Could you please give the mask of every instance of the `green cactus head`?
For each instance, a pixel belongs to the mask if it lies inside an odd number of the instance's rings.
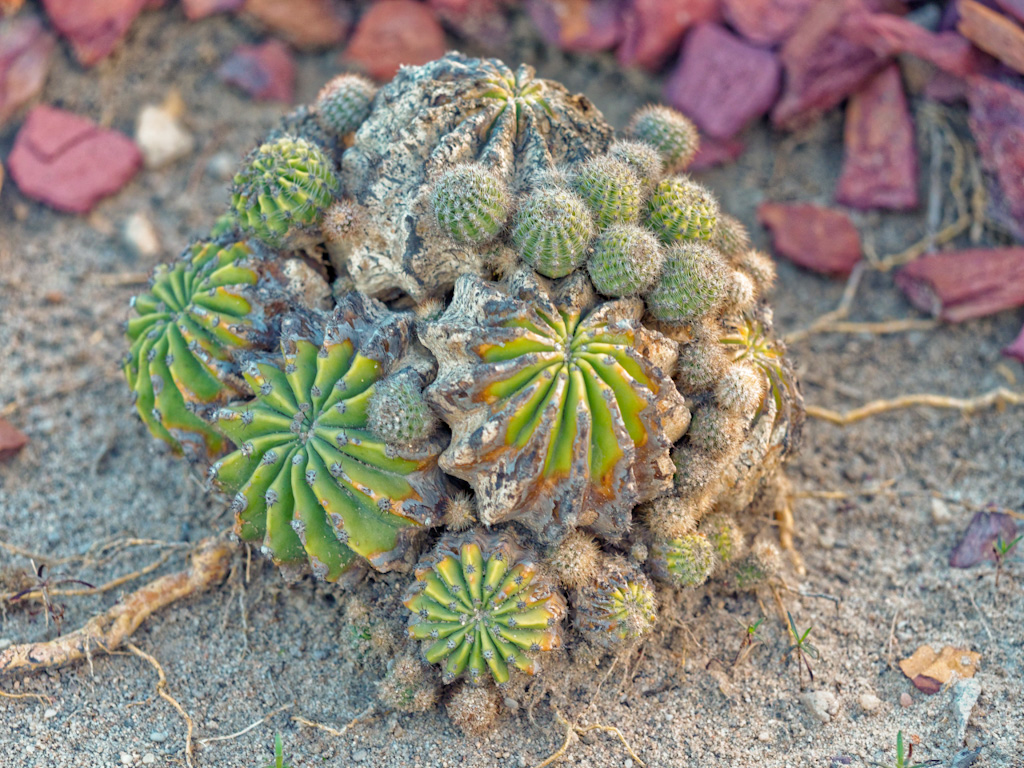
[[[317,120],[324,130],[339,136],[344,136],[357,130],[370,114],[372,102],[377,92],[375,84],[367,78],[354,74],[346,73],[335,77],[324,85],[317,96],[315,107]]]
[[[656,319],[669,323],[692,323],[713,311],[723,297],[727,267],[719,254],[712,248],[701,242],[683,242],[667,249],[661,274],[654,286],[646,295],[645,299],[649,311]]]
[[[274,247],[296,247],[311,238],[315,240],[316,231],[324,212],[340,193],[340,183],[331,160],[320,146],[303,138],[284,136],[260,146],[249,155],[242,169],[234,178],[232,203],[241,232],[252,235]]]
[[[712,545],[718,562],[727,564],[733,562],[743,554],[745,546],[743,534],[733,517],[723,514],[711,514],[702,519],[698,531],[705,535]]]
[[[767,386],[767,394],[771,396],[776,408],[776,419],[788,412],[789,403],[800,400],[791,372],[786,364],[784,349],[777,343],[770,339],[763,323],[752,317],[744,316],[732,326],[721,339],[727,353],[734,362],[741,362],[753,366],[760,371]],[[759,415],[764,409],[765,401],[758,410]]]
[[[781,568],[781,558],[778,548],[769,541],[759,541],[751,548],[750,552],[735,563],[729,575],[729,583],[735,589],[741,591],[756,589],[778,575]]]
[[[604,295],[615,297],[638,296],[651,287],[661,271],[665,253],[657,239],[650,232],[634,224],[615,224],[602,231],[594,242],[592,252],[587,263],[588,271],[595,288]]]
[[[493,240],[505,226],[510,210],[510,198],[504,183],[500,178],[477,163],[467,163],[450,168],[435,183],[430,194],[430,202],[434,217],[440,229],[457,242],[467,244],[480,244]]]
[[[621,559],[608,559],[595,580],[573,594],[573,603],[576,610],[576,626],[587,640],[597,646],[610,649],[641,639],[652,630],[657,620],[657,598],[652,584],[639,568]]]
[[[128,321],[126,331],[131,347],[123,365],[138,413],[152,433],[169,444],[177,452],[186,451],[195,458],[219,455],[228,444],[198,413],[242,393],[236,383],[236,356],[241,351],[270,345],[273,334],[266,324],[263,306],[255,288],[261,277],[257,258],[245,242],[222,245],[202,241],[188,249],[176,263],[156,267],[149,290],[133,299],[132,306],[136,316]]]
[[[542,275],[553,278],[562,277],[569,274],[582,264],[586,257],[587,247],[594,233],[592,216],[583,200],[575,194],[565,189],[550,188],[535,190],[524,202],[516,213],[512,237],[513,242],[522,259]]]
[[[352,293],[337,308],[319,344],[303,318],[289,317],[282,324],[283,365],[253,361],[242,370],[257,399],[220,409],[216,424],[239,448],[212,466],[211,475],[221,489],[234,495],[235,531],[245,540],[262,540],[266,551],[279,565],[297,565],[308,558],[315,576],[334,581],[360,556],[380,571],[390,569],[400,560],[418,528],[439,523],[438,508],[446,486],[435,464],[440,447],[430,441],[417,446],[394,446],[379,439],[368,427],[368,405],[384,372],[397,364],[406,352],[411,332],[411,316],[390,314],[382,305]]]
[[[719,409],[710,404],[705,404],[695,411],[687,434],[691,445],[709,454],[720,455],[739,446],[743,435],[742,416]]]
[[[751,277],[746,273],[740,270],[729,268],[726,273],[723,300],[724,308],[727,313],[741,314],[753,309],[757,299],[757,289]]]
[[[509,681],[511,667],[532,675],[538,668],[530,654],[555,650],[561,645],[560,623],[566,610],[564,598],[543,575],[533,554],[518,545],[508,532],[489,534],[479,530],[457,536],[449,535],[441,540],[433,552],[416,568],[416,579],[404,603],[411,612],[409,623],[409,637],[423,641],[426,661],[442,665],[443,679],[448,683],[465,674],[471,682],[480,683],[489,674],[497,684]]]
[[[670,540],[658,539],[651,545],[648,563],[652,573],[658,579],[683,587],[696,587],[705,583],[716,565],[714,545],[702,533],[692,533]]]
[[[413,369],[407,368],[383,379],[376,385],[368,406],[368,427],[378,437],[388,444],[409,444],[431,437],[437,429],[439,421],[423,397],[423,383],[421,375]]]
[[[751,245],[749,234],[745,226],[736,218],[728,214],[719,212],[714,237],[711,242],[717,250],[731,260],[737,258],[750,249]]]
[[[603,230],[613,224],[624,224],[636,222],[639,216],[643,197],[640,181],[630,164],[606,155],[592,158],[579,166],[571,178],[571,185],[591,210],[597,230]]]
[[[664,168],[660,154],[654,147],[647,143],[640,141],[618,140],[609,147],[608,156],[629,165],[639,180],[645,193],[653,189],[664,175]]]
[[[688,240],[711,241],[717,230],[719,207],[714,197],[707,189],[685,177],[670,177],[659,182],[647,203],[646,224],[665,244]]]
[[[648,144],[656,149],[660,155],[666,171],[670,173],[676,173],[685,169],[695,157],[699,144],[699,135],[696,128],[692,122],[676,110],[660,105],[650,105],[639,110],[634,114],[626,128],[626,137]]]

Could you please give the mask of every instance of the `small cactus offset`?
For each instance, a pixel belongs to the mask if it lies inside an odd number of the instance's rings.
[[[584,201],[592,212],[597,229],[602,231],[613,224],[628,224],[638,220],[643,196],[640,180],[629,164],[608,155],[596,157],[582,164],[571,178],[572,187]]]
[[[319,238],[318,227],[324,212],[340,194],[340,183],[331,161],[320,146],[303,138],[286,136],[262,145],[249,155],[242,169],[234,178],[232,202],[240,230],[274,247],[296,247]]]
[[[535,557],[518,545],[509,534],[486,534],[479,532],[443,539],[428,558],[416,568],[416,580],[404,602],[410,612],[409,636],[424,643],[424,654],[427,662],[441,664],[446,683],[465,674],[473,683],[481,683],[488,674],[499,685],[508,682],[512,667],[531,675],[537,671],[537,663],[531,654],[555,650],[561,643],[560,623],[566,610],[564,598],[541,574]]]
[[[609,157],[627,164],[638,178],[645,193],[649,193],[661,179],[664,174],[664,165],[657,149],[649,144],[641,141],[618,140],[609,147],[608,153]]]
[[[696,587],[705,583],[714,569],[716,562],[715,550],[711,541],[702,533],[692,533],[673,539],[655,541],[651,547],[648,561],[651,565],[653,575],[657,578],[681,587]]]
[[[408,368],[382,379],[375,387],[367,408],[367,425],[378,438],[390,444],[409,444],[429,438],[437,431],[439,420],[424,399],[422,377],[417,371]]]
[[[733,518],[723,514],[713,514],[705,517],[701,522],[698,530],[711,542],[718,562],[724,564],[730,564],[743,554],[745,547],[743,533]]]
[[[522,205],[516,213],[512,240],[522,259],[542,275],[553,278],[566,276],[582,264],[586,257],[587,247],[595,232],[592,217],[583,200],[578,196],[566,190],[554,188],[536,190]]]
[[[627,126],[626,134],[629,138],[648,144],[658,151],[667,172],[676,173],[685,169],[693,159],[699,147],[699,136],[696,128],[692,122],[676,110],[660,105],[650,105],[636,112]]]
[[[663,180],[656,186],[647,204],[647,224],[666,244],[684,240],[712,240],[716,233],[719,210],[717,202],[707,189],[684,177],[673,177]]]
[[[472,244],[484,243],[494,239],[504,227],[510,211],[511,203],[503,181],[476,163],[456,166],[448,170],[435,183],[429,200],[438,226],[457,243]]]
[[[343,74],[335,77],[322,87],[316,99],[316,119],[324,129],[338,136],[344,136],[357,130],[370,114],[372,102],[377,90],[373,82],[362,76],[354,74]]]
[[[604,295],[615,297],[625,297],[638,296],[651,287],[661,271],[665,255],[657,239],[650,232],[636,225],[617,224],[609,227],[595,240],[587,265],[588,272],[595,288]]]
[[[580,589],[573,597],[573,602],[577,609],[576,626],[585,639],[597,646],[610,649],[642,639],[652,630],[657,620],[657,599],[653,585],[639,568],[621,559],[615,559],[605,564],[596,580]]]
[[[721,257],[715,250],[703,243],[688,242],[675,245],[667,249],[663,266],[658,281],[645,297],[649,311],[656,319],[670,323],[690,323],[712,312],[723,297],[728,269]]]

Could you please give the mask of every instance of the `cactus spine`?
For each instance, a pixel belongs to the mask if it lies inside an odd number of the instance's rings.
[[[711,240],[715,234],[719,212],[718,203],[707,189],[684,177],[673,177],[663,180],[657,185],[647,205],[647,224],[666,244],[684,240]]]
[[[629,164],[606,155],[596,157],[582,164],[571,178],[572,186],[591,211],[598,230],[603,230],[613,224],[628,224],[638,220],[642,199],[641,183]]]
[[[690,323],[711,312],[722,298],[725,286],[726,266],[718,253],[704,243],[687,242],[673,246],[667,250],[661,275],[654,287],[646,296],[647,306],[652,315],[659,320],[671,323]]]

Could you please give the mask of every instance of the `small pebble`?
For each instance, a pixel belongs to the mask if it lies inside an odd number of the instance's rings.
[[[47,708],[43,714],[43,719],[50,719],[56,716],[57,710],[53,708]]]
[[[150,219],[142,212],[137,212],[130,215],[125,222],[123,232],[123,238],[126,245],[132,252],[141,257],[152,257],[158,255],[161,251],[161,246],[158,234]]]
[[[142,763],[147,765],[155,763],[156,759],[155,755],[151,753],[146,753],[142,758]]]
[[[127,753],[122,752],[120,755],[121,764],[126,765],[132,765],[133,759],[131,755]]]
[[[8,638],[0,638],[0,651],[5,650],[13,645],[13,641]]]
[[[157,731],[152,731],[149,735],[149,740],[156,743],[162,743],[166,741],[168,737],[168,733]]]
[[[192,153],[195,143],[193,136],[181,124],[176,116],[164,108],[148,104],[142,109],[137,118],[135,138],[142,152],[146,168],[155,169],[163,167]]]
[[[942,499],[936,498],[931,498],[931,515],[933,522],[937,525],[947,524],[953,521],[953,515],[948,506]]]
[[[902,692],[900,696],[899,701],[900,705],[905,708],[911,706],[914,702],[914,701],[910,694],[906,692]]]
[[[823,724],[829,723],[838,712],[839,708],[839,702],[835,694],[829,691],[814,691],[803,694],[800,698],[805,707],[813,717]]]
[[[757,737],[760,742],[769,743],[771,740],[771,735],[769,731],[765,730],[759,732]]]
[[[207,173],[215,179],[224,182],[229,181],[232,179],[238,164],[238,159],[234,154],[227,152],[218,152],[210,158],[206,167]]]
[[[858,702],[862,710],[867,713],[872,713],[878,710],[882,706],[882,702],[874,693],[863,693],[858,698]]]
[[[519,703],[516,699],[509,697],[505,697],[503,701],[506,707],[513,715],[517,712],[519,708]]]
[[[634,763],[632,759],[627,757],[624,763],[624,768],[632,768]]]
[[[352,752],[351,757],[352,762],[364,762],[368,757],[368,750],[360,748]]]

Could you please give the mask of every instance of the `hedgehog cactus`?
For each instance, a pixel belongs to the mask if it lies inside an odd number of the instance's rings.
[[[466,674],[472,682],[479,684],[488,673],[499,686],[509,680],[511,667],[532,675],[537,671],[537,662],[530,654],[555,650],[561,643],[560,623],[566,610],[564,598],[541,574],[535,556],[518,545],[510,535],[475,533],[441,540],[431,555],[416,568],[416,580],[403,604],[410,610],[409,636],[424,641],[424,655],[428,662],[441,664],[446,683]]]
[[[405,67],[377,93],[359,77],[343,76],[326,85],[314,107],[299,107],[251,154],[236,177],[231,216],[218,222],[218,240],[194,247],[182,262],[160,270],[128,328],[131,351],[125,365],[140,414],[155,434],[196,456],[210,456],[213,482],[231,497],[238,536],[258,543],[284,569],[375,591],[374,605],[353,593],[347,613],[354,660],[390,670],[377,692],[387,706],[419,711],[439,700],[438,680],[465,679],[443,695],[452,717],[470,732],[492,725],[512,669],[534,674],[541,656],[557,662],[564,635],[580,660],[626,649],[653,629],[666,590],[697,587],[713,576],[747,590],[776,574],[778,555],[765,541],[764,518],[780,508],[781,464],[794,450],[801,427],[801,395],[764,301],[775,275],[771,260],[751,248],[743,225],[721,212],[709,191],[680,175],[696,150],[696,132],[684,117],[663,107],[641,109],[620,141],[588,100],[523,68],[451,54],[421,67]],[[356,567],[376,570],[372,587],[341,576]],[[406,615],[396,604],[401,585],[409,583]]]

